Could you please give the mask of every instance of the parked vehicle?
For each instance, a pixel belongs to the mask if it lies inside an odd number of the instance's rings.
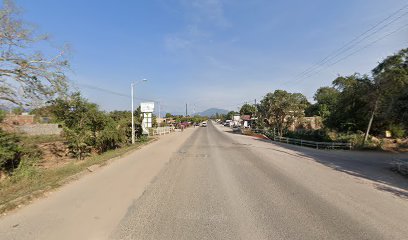
[[[240,126],[236,125],[232,127],[233,132],[240,132],[241,130]]]

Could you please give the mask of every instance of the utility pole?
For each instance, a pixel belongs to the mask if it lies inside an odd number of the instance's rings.
[[[185,116],[187,117],[188,116],[188,112],[187,103],[186,104],[186,112]]]
[[[158,114],[159,120],[161,117],[161,111],[160,106],[160,102],[158,102],[158,106],[159,110]]]
[[[135,142],[135,135],[134,118],[134,84],[132,81],[131,86],[131,117],[132,133],[132,144],[136,143]]]
[[[135,134],[134,117],[134,86],[139,82],[145,82],[148,80],[146,79],[142,79],[142,80],[134,82],[131,83],[131,115],[132,133],[132,144],[136,143],[135,142]]]
[[[255,115],[256,118],[257,112],[257,101],[255,98],[254,102],[255,112],[254,116]]]

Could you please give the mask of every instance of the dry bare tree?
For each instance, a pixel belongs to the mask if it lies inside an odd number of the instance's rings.
[[[68,85],[65,72],[69,69],[68,61],[65,58],[65,50],[57,49],[51,46],[47,36],[38,34],[33,27],[24,22],[20,17],[20,12],[12,0],[3,0],[3,5],[0,9],[0,105],[10,105],[31,106],[36,103],[52,98],[53,96],[60,95],[67,91]],[[56,52],[50,56],[36,49],[44,49],[44,45]]]

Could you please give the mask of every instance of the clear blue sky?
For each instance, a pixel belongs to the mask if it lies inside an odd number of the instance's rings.
[[[216,107],[236,110],[239,104],[261,98],[265,93],[279,89],[304,93],[310,100],[318,87],[330,84],[337,74],[346,75],[356,72],[367,73],[383,58],[402,48],[408,47],[408,28],[403,29],[342,61],[308,78],[297,81],[295,76],[408,3],[401,0],[348,0],[338,1],[316,0],[305,1],[241,0],[123,0],[119,1],[95,0],[15,0],[22,9],[24,19],[38,26],[39,31],[49,33],[56,44],[68,43],[72,46],[71,60],[73,72],[69,75],[73,82],[91,85],[129,95],[130,81],[147,78],[150,82],[137,85],[136,97],[161,100],[163,112],[183,112],[186,102],[198,112],[211,107]],[[85,96],[105,109],[129,109],[130,99],[80,87]],[[408,23],[408,16],[407,14],[358,45],[357,49]]]

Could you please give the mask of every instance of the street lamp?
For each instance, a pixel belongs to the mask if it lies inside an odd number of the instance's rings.
[[[132,144],[136,143],[135,142],[135,134],[134,117],[134,87],[137,83],[142,82],[147,82],[147,79],[141,79],[143,80],[136,81],[131,83],[131,113],[132,119],[131,117],[132,125]]]

